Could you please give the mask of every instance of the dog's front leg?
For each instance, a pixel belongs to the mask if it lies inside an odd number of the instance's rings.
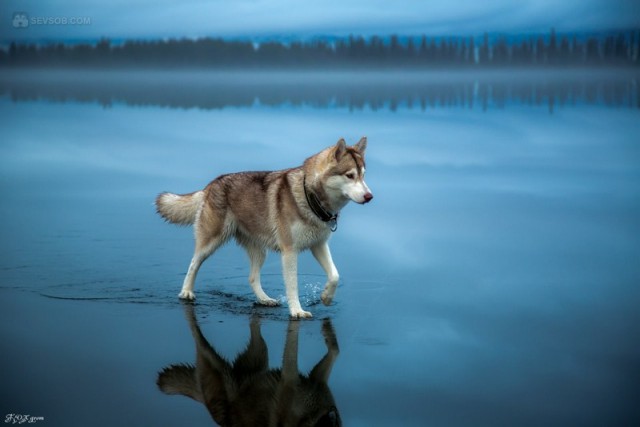
[[[299,377],[298,360],[298,351],[299,323],[300,322],[290,321],[288,325],[284,351],[283,356],[283,360],[282,373],[284,380],[290,382],[297,381]]]
[[[322,333],[325,339],[325,343],[327,347],[327,353],[314,367],[310,373],[309,377],[325,384],[328,382],[331,371],[339,352],[339,348],[335,332],[329,319],[325,319],[322,328]]]
[[[298,369],[298,339],[300,322],[291,319],[288,325],[282,363],[281,376],[277,386],[273,392],[273,401],[278,403],[274,408],[269,425],[276,425],[280,426],[289,425],[302,425],[300,418],[302,414],[300,411],[300,399],[299,395],[301,390],[300,383],[300,373]]]
[[[335,294],[339,279],[339,275],[331,256],[330,250],[327,242],[325,241],[311,248],[312,253],[324,270],[327,275],[327,280],[324,291],[321,295],[322,302],[326,305],[330,305]]]
[[[282,256],[283,274],[286,290],[286,294],[290,312],[291,318],[310,318],[313,316],[310,312],[302,310],[302,309],[299,299],[298,290],[297,267],[297,253],[292,249],[290,250],[282,250]]]

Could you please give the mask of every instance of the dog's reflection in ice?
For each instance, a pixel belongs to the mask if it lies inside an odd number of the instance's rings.
[[[215,422],[222,426],[342,426],[341,420],[332,395],[327,383],[334,363],[339,352],[337,340],[330,320],[324,320],[322,331],[328,351],[306,377],[298,371],[298,332],[301,322],[293,320],[289,321],[281,369],[269,369],[267,345],[261,335],[259,317],[253,317],[250,324],[250,340],[248,346],[231,363],[217,353],[203,335],[198,325],[192,304],[185,304],[185,311],[196,346],[196,365],[183,364],[171,365],[160,371],[157,380],[158,387],[166,394],[181,394],[204,404]]]

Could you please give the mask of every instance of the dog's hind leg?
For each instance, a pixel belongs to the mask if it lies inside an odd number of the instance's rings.
[[[269,306],[275,306],[279,305],[278,300],[269,297],[264,291],[261,285],[260,272],[266,258],[266,250],[256,245],[250,244],[245,246],[250,260],[250,269],[249,282],[257,298],[258,304]]]
[[[198,214],[194,225],[195,249],[194,254],[188,269],[179,297],[183,299],[195,300],[194,285],[196,276],[201,265],[212,253],[228,240],[228,235],[227,231],[231,229],[225,223],[225,217],[206,203]]]
[[[228,234],[225,233],[225,220],[213,210],[209,209],[205,206],[199,214],[195,224],[195,251],[182,287],[179,297],[184,299],[195,300],[195,295],[193,291],[197,273],[202,263],[217,249],[228,240]]]
[[[339,279],[339,275],[331,256],[330,250],[327,242],[323,242],[311,248],[312,253],[327,275],[327,280],[324,291],[322,292],[321,297],[323,304],[330,305],[335,294]]]
[[[233,370],[242,377],[241,381],[255,379],[257,374],[267,371],[269,367],[268,350],[266,343],[261,334],[260,323],[260,319],[258,315],[254,314],[251,319],[250,324],[250,340],[246,350],[238,355],[233,363]]]
[[[221,238],[216,237],[207,240],[206,242],[196,242],[196,248],[193,257],[191,261],[178,298],[192,300],[195,300],[194,286],[196,275],[202,263],[223,243]]]

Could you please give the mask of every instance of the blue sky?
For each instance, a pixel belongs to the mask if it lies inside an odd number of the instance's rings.
[[[485,31],[513,33],[534,32],[548,32],[552,26],[559,31],[597,30],[640,27],[640,0],[524,0],[520,1],[498,0],[395,0],[332,0],[314,1],[276,0],[182,0],[68,0],[54,1],[32,0],[2,0],[0,7],[1,37],[2,41],[38,39],[126,38],[191,37],[213,36],[236,37],[337,35],[360,34],[364,35],[381,34],[475,35]],[[31,25],[27,28],[13,28],[12,21],[15,12],[27,12]],[[61,24],[62,19],[81,18],[83,25]],[[48,18],[57,18],[58,24],[42,23]],[[40,24],[34,23],[34,19],[40,19]]]

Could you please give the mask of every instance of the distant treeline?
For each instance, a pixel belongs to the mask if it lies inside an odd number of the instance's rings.
[[[303,42],[231,40],[216,38],[155,40],[132,40],[115,43],[107,39],[91,44],[73,44],[53,43],[41,45],[12,43],[7,50],[0,50],[0,64],[4,66],[30,67],[49,66],[80,67],[151,67],[174,68],[194,67],[211,68],[340,68],[367,67],[472,67],[640,65],[640,30],[613,32],[598,35],[558,34],[552,29],[550,34],[524,37],[490,36],[486,33],[481,37],[402,37],[394,35],[387,37],[375,36],[371,37],[351,36],[347,38],[319,39]]]

